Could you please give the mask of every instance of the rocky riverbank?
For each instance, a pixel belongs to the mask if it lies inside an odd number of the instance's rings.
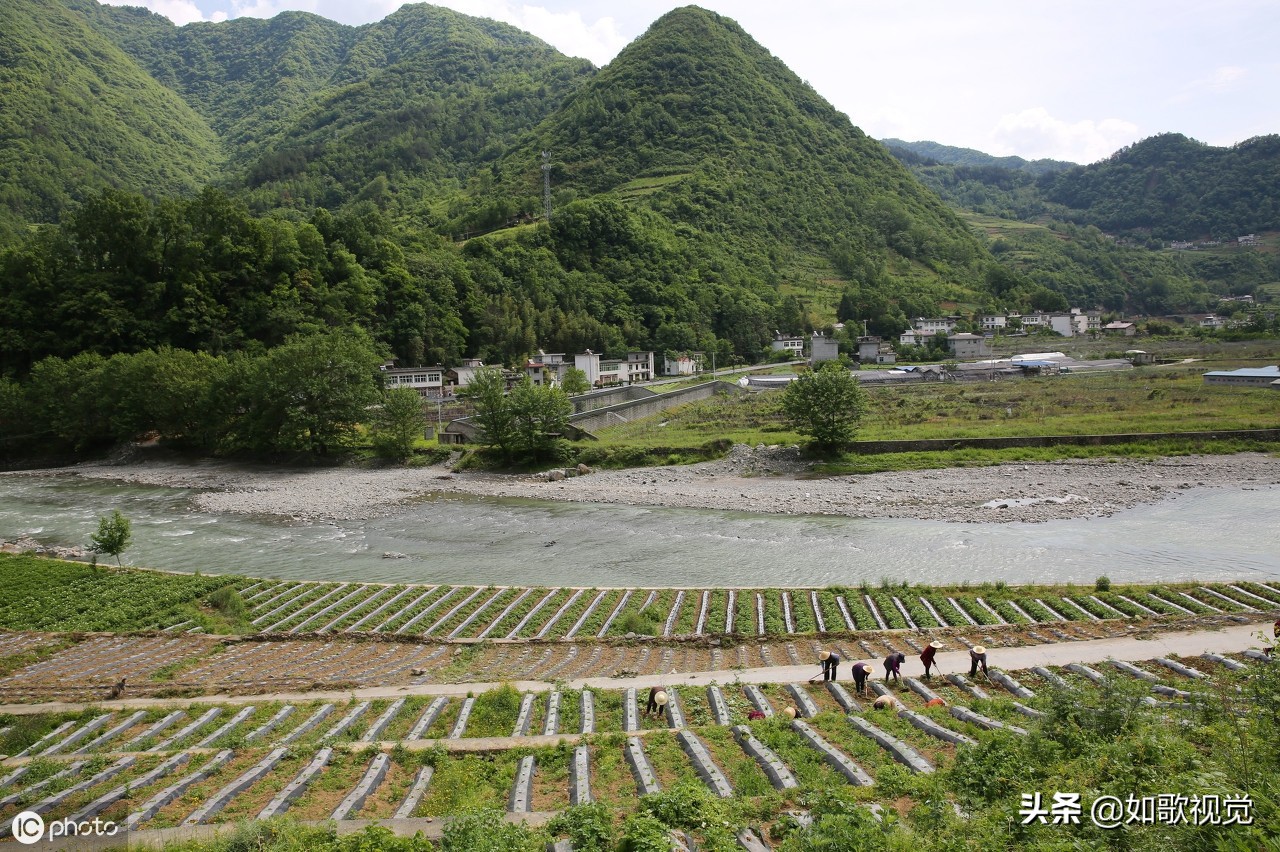
[[[574,502],[713,509],[790,515],[813,514],[858,517],[900,517],[966,522],[1033,522],[1104,515],[1169,499],[1195,488],[1258,489],[1280,487],[1280,457],[1251,453],[1222,456],[1187,456],[1151,459],[1095,459],[814,478],[795,448],[738,446],[723,460],[695,465],[594,472],[554,481],[544,476],[455,473],[446,467],[373,469],[354,467],[303,469],[258,468],[215,462],[184,464],[138,461],[121,464],[89,464],[47,472],[198,489],[193,501],[201,510],[319,519],[365,518],[392,513],[402,504],[441,494],[544,499]]]

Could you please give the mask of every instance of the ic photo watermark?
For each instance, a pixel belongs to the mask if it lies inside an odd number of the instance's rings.
[[[1123,825],[1252,825],[1252,801],[1250,796],[1165,794],[1151,796],[1126,796],[1102,795],[1093,800],[1088,809],[1088,819],[1092,824],[1105,829],[1117,828]],[[1021,805],[1018,812],[1022,825],[1041,824],[1080,825],[1085,812],[1081,794],[1054,792],[1047,802],[1042,792],[1021,793]]]
[[[116,837],[120,832],[120,827],[116,822],[99,819],[76,821],[66,818],[45,822],[41,815],[33,811],[22,811],[14,816],[10,826],[13,838],[20,844],[32,845],[45,840],[51,843],[61,843],[63,848],[71,848],[73,840],[106,837]]]

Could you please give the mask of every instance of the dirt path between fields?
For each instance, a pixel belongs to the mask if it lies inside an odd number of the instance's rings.
[[[1209,630],[1155,632],[1146,630],[1140,635],[988,650],[989,665],[998,670],[1019,670],[1038,665],[1060,666],[1075,662],[1087,664],[1100,663],[1111,658],[1133,662],[1164,656],[1192,657],[1207,653],[1232,653],[1263,646],[1262,635],[1268,625],[1253,622]],[[284,702],[369,700],[417,695],[465,696],[500,687],[502,683],[427,684],[420,686],[389,686],[337,691],[289,692],[235,696],[217,694],[188,699],[144,698],[86,703],[64,702],[0,705],[0,714],[28,715],[51,712],[77,712],[90,706],[105,710],[143,709],[215,704],[236,705]],[[795,665],[620,677],[596,677],[555,684],[539,681],[516,681],[511,684],[520,692],[544,692],[555,688],[617,690],[633,687],[641,690],[654,685],[703,686],[713,683],[775,683],[802,682],[818,673],[817,663],[810,665]],[[941,673],[968,671],[967,648],[941,651],[935,659]],[[905,675],[920,675],[918,659],[912,657],[907,660]],[[847,676],[847,664],[840,674]]]

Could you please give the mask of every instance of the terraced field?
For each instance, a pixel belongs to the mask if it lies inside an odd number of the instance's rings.
[[[523,588],[273,581],[227,576],[186,576],[133,569],[117,570],[10,555],[0,559],[6,582],[0,593],[0,628],[19,630],[157,630],[170,633],[226,632],[281,635],[369,635],[447,640],[508,639],[575,640],[620,638],[636,634],[666,637],[777,637],[819,633],[898,629],[963,628],[1007,625],[1032,626],[1051,635],[1065,626],[1109,619],[1249,613],[1280,608],[1280,581],[1117,587],[1103,591],[1083,586],[1010,587],[999,584],[956,588],[897,586],[809,589],[639,589]],[[217,593],[235,593],[242,608],[220,611],[213,602]]]
[[[786,831],[785,811],[809,811],[820,797],[834,794],[871,815],[901,812],[932,787],[910,778],[953,771],[966,751],[998,747],[1001,738],[1037,736],[1041,725],[1062,724],[1063,705],[1096,705],[1107,693],[1133,697],[1137,711],[1196,725],[1202,710],[1270,664],[1264,654],[1248,653],[1172,660],[1164,658],[998,672],[978,685],[959,675],[890,687],[875,681],[867,694],[855,695],[849,683],[682,684],[677,678],[666,684],[672,710],[662,717],[641,715],[644,693],[634,688],[524,693],[505,686],[472,695],[413,695],[387,699],[230,704],[185,702],[134,710],[87,708],[71,713],[3,717],[0,751],[14,755],[0,766],[0,827],[22,808],[53,818],[110,819],[140,832],[286,815],[297,820],[408,819],[406,830],[423,827],[425,818],[479,809],[541,815],[591,803],[602,804],[621,821],[643,809],[645,798],[679,795],[725,800],[743,821],[727,828],[765,838]],[[894,707],[878,710],[870,705],[877,693],[893,696]],[[969,819],[960,797],[950,796],[954,819]],[[766,718],[747,718],[758,707]]]

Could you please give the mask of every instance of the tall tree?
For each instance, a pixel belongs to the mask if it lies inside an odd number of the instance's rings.
[[[372,430],[372,439],[375,452],[382,457],[399,461],[409,458],[412,453],[414,444],[423,434],[425,422],[422,397],[413,388],[395,388],[386,391],[381,406],[374,415]]]
[[[563,389],[550,385],[536,386],[526,377],[508,396],[515,421],[517,449],[531,459],[544,459],[552,454],[556,443],[567,429],[572,407],[567,394]]]
[[[789,384],[783,394],[783,409],[790,422],[798,431],[811,437],[813,448],[821,452],[830,452],[839,449],[852,441],[866,408],[865,394],[858,381],[847,368],[834,361],[828,361]]]
[[[511,459],[516,446],[517,434],[516,417],[507,397],[505,381],[501,368],[485,367],[477,372],[461,395],[470,400],[475,408],[474,419],[480,430],[480,438],[483,443],[498,450],[505,458]]]

